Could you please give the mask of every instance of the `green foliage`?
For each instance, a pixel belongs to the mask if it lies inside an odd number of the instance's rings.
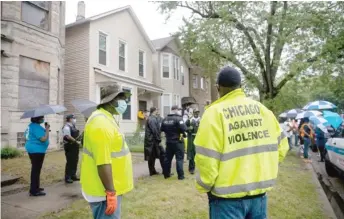
[[[159,9],[170,18],[176,10],[186,10],[191,12],[191,16],[183,18],[184,24],[176,35],[181,39],[183,54],[188,56],[193,63],[201,67],[212,76],[224,65],[232,64],[240,69],[244,76],[244,86],[249,89],[258,90],[262,101],[274,99],[278,96],[283,98],[282,92],[289,92],[282,88],[292,79],[298,79],[300,74],[309,74],[309,71],[318,71],[318,75],[324,73],[316,67],[325,66],[324,62],[336,63],[343,53],[344,19],[344,8],[342,3],[338,2],[231,2],[186,2],[178,1],[176,2],[159,2]],[[326,65],[329,71],[333,70],[333,65]],[[292,91],[290,97],[294,96]]]
[[[7,146],[3,148],[1,148],[1,159],[9,159],[22,156],[23,153],[19,150],[16,148],[8,146]]]

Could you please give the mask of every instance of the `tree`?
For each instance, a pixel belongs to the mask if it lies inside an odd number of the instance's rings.
[[[203,68],[208,72],[215,72],[222,66],[226,64],[234,65],[241,70],[244,76],[245,87],[258,90],[261,101],[270,100],[276,97],[288,81],[304,72],[312,66],[320,63],[325,54],[329,54],[328,49],[336,45],[340,31],[344,28],[342,24],[344,11],[340,3],[332,2],[196,2],[179,2],[158,2],[161,12],[167,14],[169,19],[177,8],[187,9],[192,15],[188,18],[183,17],[184,25],[177,34],[183,43],[183,52],[190,58],[192,62]],[[332,36],[329,31],[333,30],[334,22],[338,28]]]

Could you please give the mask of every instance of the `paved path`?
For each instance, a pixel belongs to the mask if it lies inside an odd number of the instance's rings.
[[[81,198],[80,185],[79,183],[68,184],[68,185],[63,182],[44,188],[48,195],[44,197],[30,197],[27,192],[23,192],[7,196],[2,197],[1,204],[1,219],[34,219],[45,213],[56,211],[60,209],[68,207],[72,202]],[[148,169],[147,162],[142,163],[134,164],[133,168],[134,174],[134,179],[147,176],[149,175]],[[160,166],[160,165],[157,159],[156,167]],[[156,170],[162,172],[160,167]]]

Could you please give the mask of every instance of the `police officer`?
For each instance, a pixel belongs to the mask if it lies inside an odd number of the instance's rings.
[[[246,97],[241,88],[241,80],[240,73],[235,69],[227,66],[219,72],[217,80],[217,87],[220,98],[207,107],[202,117],[195,141],[196,149],[195,163],[199,172],[196,176],[196,187],[202,193],[208,193],[210,219],[246,219],[250,218],[261,219],[267,218],[266,212],[267,206],[266,192],[273,188],[278,174],[278,166],[285,156],[289,148],[288,142],[273,113],[260,103]]]
[[[192,174],[194,174],[195,168],[195,163],[194,159],[195,155],[195,149],[194,140],[197,133],[200,121],[199,113],[199,109],[195,109],[192,118],[187,120],[186,125],[188,129],[187,130],[188,135],[187,146],[187,157],[189,161],[189,172]]]
[[[186,136],[185,132],[186,132],[187,128],[182,118],[181,113],[178,106],[171,106],[172,113],[167,116],[162,122],[161,128],[161,132],[164,132],[166,136],[166,155],[164,169],[164,175],[165,179],[171,177],[171,164],[174,154],[176,157],[176,166],[179,180],[183,180],[185,178],[183,169],[184,155],[184,140],[181,136]]]
[[[65,177],[65,182],[68,183],[73,183],[73,181],[79,181],[79,179],[76,175],[79,156],[79,145],[80,145],[77,140],[77,139],[79,135],[79,130],[76,128],[75,123],[76,125],[76,120],[75,116],[72,114],[66,116],[66,123],[63,128],[63,137],[65,154],[66,158]]]

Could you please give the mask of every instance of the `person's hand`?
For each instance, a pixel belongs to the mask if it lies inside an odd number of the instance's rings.
[[[116,192],[114,192],[106,191],[106,207],[105,214],[107,215],[111,215],[116,211],[117,207],[117,199]]]
[[[50,130],[50,126],[47,122],[45,125],[45,130],[49,132]]]

